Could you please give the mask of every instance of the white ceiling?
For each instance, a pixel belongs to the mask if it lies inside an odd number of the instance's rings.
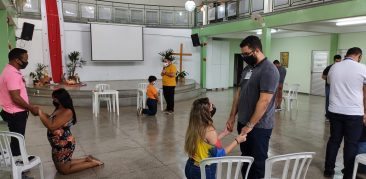
[[[310,36],[326,34],[333,33],[345,33],[362,32],[366,32],[366,24],[361,25],[341,26],[337,26],[335,25],[338,19],[333,19],[335,20],[322,21],[307,23],[289,25],[276,27],[275,29],[279,29],[279,32],[274,33],[272,34],[272,38],[283,38],[287,37],[306,36]],[[213,36],[213,37],[226,38],[237,38],[241,39],[244,38],[249,35],[254,35],[257,33],[253,32],[233,32],[235,33],[222,34]]]

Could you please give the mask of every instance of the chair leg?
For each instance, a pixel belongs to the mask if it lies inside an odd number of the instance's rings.
[[[40,179],[44,179],[43,166],[41,161],[39,165],[40,175]]]
[[[353,172],[352,179],[355,179],[357,174],[358,164],[358,162],[357,157],[354,164],[354,167]]]
[[[12,175],[13,179],[21,179],[22,177],[22,173],[21,175],[22,172],[16,168],[13,168],[12,171]]]
[[[139,101],[140,103],[139,97],[140,99],[139,91],[137,91],[137,109],[139,109]]]

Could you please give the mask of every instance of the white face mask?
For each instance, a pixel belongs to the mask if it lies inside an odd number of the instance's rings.
[[[155,81],[151,83],[154,85],[157,83]]]
[[[169,63],[165,62],[164,63],[164,67],[170,66],[169,65]]]

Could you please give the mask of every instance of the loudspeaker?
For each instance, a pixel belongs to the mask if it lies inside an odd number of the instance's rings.
[[[28,41],[32,40],[32,38],[34,30],[35,25],[30,23],[24,22],[23,25],[22,31],[20,39],[22,39]]]
[[[200,42],[198,34],[196,33],[197,34],[192,34],[191,36],[192,42],[194,47],[202,45],[200,43]]]

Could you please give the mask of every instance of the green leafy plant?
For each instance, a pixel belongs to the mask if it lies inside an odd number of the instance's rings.
[[[161,52],[158,54],[162,56],[162,60],[161,58],[162,61],[165,59],[172,61],[176,60],[175,59],[175,56],[172,54],[174,53],[173,49],[168,49],[168,50]]]
[[[176,76],[177,80],[178,79],[184,78],[189,75],[189,73],[183,70],[182,72],[177,71]]]
[[[48,76],[47,67],[49,66],[39,63],[37,63],[36,66],[37,66],[35,71],[30,73],[30,75],[29,73],[30,77],[34,80],[33,81],[37,82],[42,78],[46,76]]]
[[[72,51],[68,56],[69,60],[70,58],[70,63],[67,63],[67,70],[68,78],[75,78],[75,73],[77,67],[82,68],[83,65],[86,64],[86,61],[82,60],[82,58],[80,56],[80,52],[76,51]]]

